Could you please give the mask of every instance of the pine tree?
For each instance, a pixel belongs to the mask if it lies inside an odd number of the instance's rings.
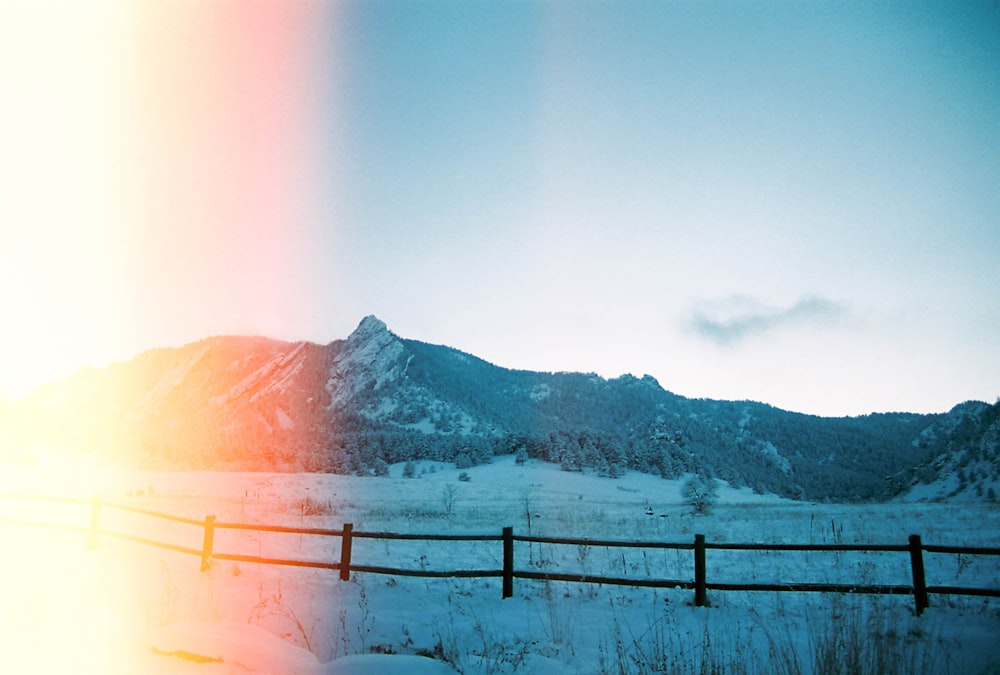
[[[524,465],[528,460],[528,454],[526,449],[523,445],[517,449],[515,456],[515,463],[520,466]]]

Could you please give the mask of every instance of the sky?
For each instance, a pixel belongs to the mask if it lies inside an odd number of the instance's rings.
[[[250,334],[323,343],[347,337],[365,315],[375,314],[401,337],[452,346],[507,368],[654,376],[663,387],[682,396],[753,400],[816,415],[943,411],[968,398],[995,402],[1000,391],[1000,13],[996,1],[887,3],[709,2],[366,2],[15,0],[0,4],[0,317],[0,395],[13,399],[86,365],[101,367],[151,348],[178,346],[213,335]]]

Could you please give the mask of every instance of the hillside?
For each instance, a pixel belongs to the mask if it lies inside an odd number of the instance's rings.
[[[213,337],[175,349],[156,349],[104,369],[83,369],[67,379],[0,408],[0,451],[16,460],[26,448],[53,448],[133,466],[192,469],[310,471],[380,475],[392,463],[427,458],[471,465],[489,462],[494,455],[516,453],[557,463],[564,469],[617,477],[629,468],[669,478],[697,470],[755,490],[800,499],[844,501],[881,500],[900,495],[917,482],[932,483],[961,471],[967,485],[997,478],[998,405],[970,402],[942,414],[883,413],[851,418],[824,418],[790,412],[755,402],[690,399],[667,391],[653,378],[627,375],[608,380],[593,374],[532,372],[501,368],[457,349],[401,338],[371,315],[348,338],[325,345],[283,342],[255,337]]]

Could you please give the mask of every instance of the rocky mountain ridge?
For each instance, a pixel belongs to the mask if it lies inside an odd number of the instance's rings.
[[[348,338],[325,345],[250,337],[213,337],[175,349],[157,349],[104,369],[86,369],[0,409],[0,452],[16,459],[25,447],[51,447],[131,465],[163,468],[326,471],[380,474],[388,463],[426,458],[472,463],[487,462],[493,455],[517,452],[559,463],[565,470],[598,472],[614,478],[629,468],[672,477],[694,470],[789,497],[846,501],[892,499],[919,483],[930,484],[961,472],[965,480],[937,496],[968,494],[986,499],[999,476],[1000,406],[971,401],[941,414],[884,413],[851,418],[823,418],[780,410],[760,403],[690,399],[664,390],[654,378],[626,375],[609,381],[594,374],[520,371],[501,368],[456,349],[401,338],[371,315]]]

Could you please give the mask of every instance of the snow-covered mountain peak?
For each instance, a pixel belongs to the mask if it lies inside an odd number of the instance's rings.
[[[356,347],[361,344],[373,340],[377,340],[383,342],[392,336],[385,323],[373,315],[368,315],[361,321],[356,329],[348,338],[348,345],[352,347]]]
[[[403,376],[407,362],[400,360],[405,348],[402,340],[388,330],[387,325],[372,314],[363,319],[357,328],[347,339],[345,348],[335,359],[330,370],[327,388],[331,393],[333,404],[344,404],[359,392],[369,389],[377,390]]]
[[[403,351],[403,343],[396,335],[388,330],[387,325],[372,314],[364,318],[352,334],[348,337],[345,350],[338,358],[339,362],[345,365],[355,366],[373,373],[380,373],[390,368]]]

